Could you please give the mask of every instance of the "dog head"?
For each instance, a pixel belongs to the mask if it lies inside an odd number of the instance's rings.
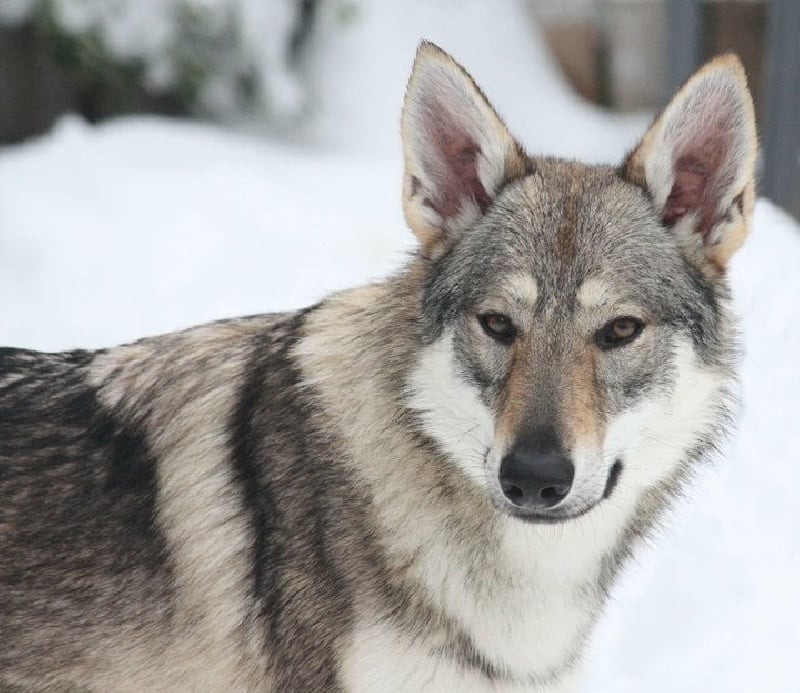
[[[421,313],[424,347],[408,381],[408,400],[424,430],[462,471],[482,487],[499,510],[533,521],[563,521],[586,513],[614,493],[636,495],[678,475],[687,464],[716,441],[723,426],[734,361],[734,330],[727,315],[726,263],[745,238],[754,201],[753,173],[756,143],[753,109],[742,67],[735,56],[721,56],[698,71],[686,82],[618,169],[526,155],[470,76],[448,55],[430,43],[421,44],[407,89],[402,121],[405,167],[403,194],[405,218],[420,241],[425,274]]]

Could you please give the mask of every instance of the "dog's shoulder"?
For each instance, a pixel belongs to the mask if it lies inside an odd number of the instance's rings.
[[[0,453],[9,454],[32,449],[34,439],[49,447],[60,447],[97,429],[97,420],[111,417],[133,429],[151,428],[155,418],[164,422],[179,414],[186,404],[199,398],[232,397],[255,359],[268,361],[293,343],[301,329],[305,311],[289,313],[275,313],[218,321],[180,331],[142,339],[132,343],[94,351],[82,350],[48,353],[27,349],[0,347]]]

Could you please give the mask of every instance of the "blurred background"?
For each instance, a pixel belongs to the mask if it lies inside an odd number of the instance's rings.
[[[49,350],[105,346],[222,317],[297,308],[333,291],[384,276],[399,266],[414,243],[401,215],[399,115],[406,81],[420,38],[434,40],[465,65],[529,151],[607,163],[619,163],[678,85],[710,55],[733,49],[745,63],[760,122],[759,195],[751,237],[732,262],[730,276],[743,334],[742,415],[738,433],[625,573],[592,641],[583,690],[592,693],[797,693],[800,644],[800,451],[796,423],[800,394],[800,226],[800,3],[795,0],[710,1],[692,0],[35,0],[0,0],[0,344]]]
[[[308,57],[321,39],[314,31],[320,14],[332,15],[343,33],[370,11],[354,0],[3,0],[0,4],[0,143],[12,143],[48,130],[62,113],[78,113],[91,123],[126,113],[154,113],[204,118],[231,124],[246,120],[261,127],[283,128],[283,136],[297,135],[318,105]],[[745,63],[763,134],[762,191],[800,217],[800,137],[797,125],[800,59],[797,37],[799,7],[793,0],[704,1],[700,0],[521,0],[531,32],[539,33],[558,68],[575,91],[591,103],[621,112],[658,107],[700,62],[718,53],[734,50]]]

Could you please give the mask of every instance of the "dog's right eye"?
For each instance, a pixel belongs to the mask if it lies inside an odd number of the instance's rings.
[[[517,331],[510,318],[502,314],[490,313],[478,315],[478,319],[485,333],[492,338],[504,344],[510,344],[516,337]]]
[[[644,327],[644,323],[638,319],[630,317],[621,317],[612,321],[607,324],[595,334],[595,342],[603,349],[609,349],[625,345],[635,340],[639,335]]]

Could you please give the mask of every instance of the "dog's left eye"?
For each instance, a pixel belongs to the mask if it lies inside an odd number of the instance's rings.
[[[504,344],[509,344],[515,339],[517,332],[510,318],[501,314],[490,313],[477,316],[485,333],[494,339]]]
[[[640,320],[630,317],[620,317],[608,323],[602,328],[595,333],[595,341],[597,345],[604,349],[608,349],[624,345],[630,343],[638,337],[644,327],[644,323]]]

